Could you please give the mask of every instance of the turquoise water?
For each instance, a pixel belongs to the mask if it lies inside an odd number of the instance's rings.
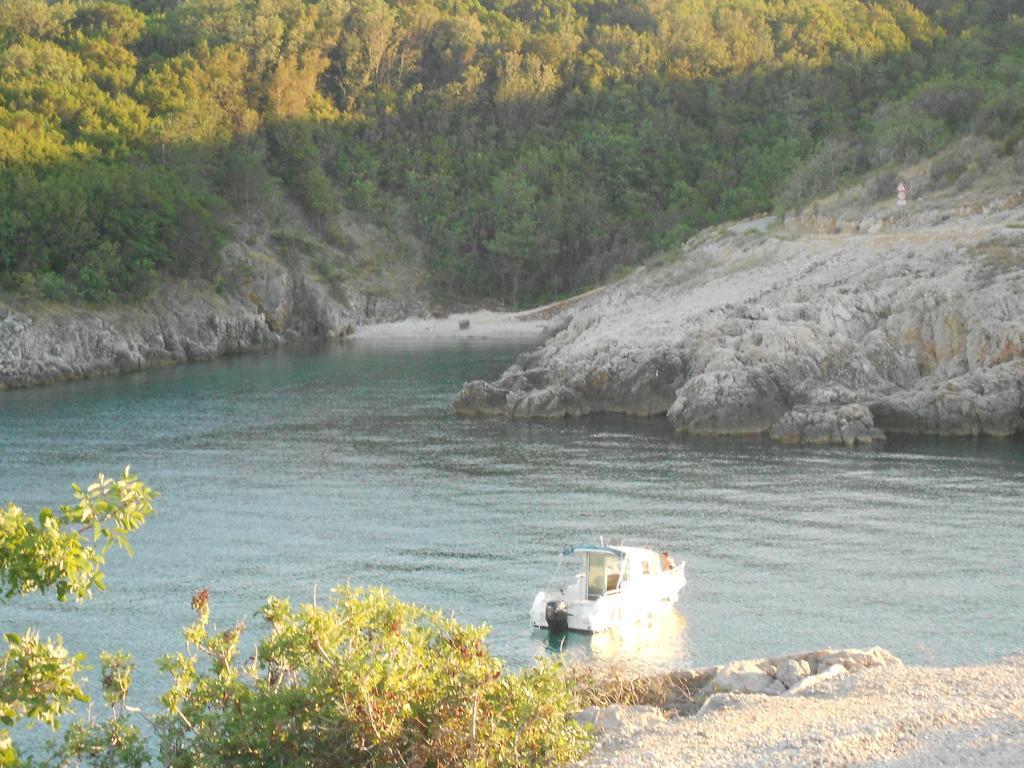
[[[215,618],[222,627],[251,616],[269,593],[305,600],[339,582],[386,585],[404,599],[452,610],[461,620],[492,625],[491,649],[515,666],[549,651],[545,635],[528,627],[530,599],[552,576],[563,544],[606,536],[667,547],[686,561],[689,580],[677,615],[648,637],[571,639],[567,652],[659,666],[700,665],[820,647],[885,645],[908,661],[950,664],[991,660],[1024,647],[1024,527],[1021,523],[1024,443],[960,440],[892,442],[885,450],[801,449],[759,441],[683,439],[658,420],[603,418],[531,423],[453,418],[449,401],[465,379],[494,377],[516,357],[514,346],[357,343],[288,351],[26,391],[0,392],[0,497],[32,510],[70,499],[68,485],[131,464],[144,480],[162,492],[156,515],[135,538],[136,557],[111,556],[107,591],[80,607],[31,597],[0,607],[0,627],[17,632],[32,624],[87,652],[124,647],[139,659],[137,697],[154,697],[165,683],[152,665],[158,656],[181,648],[180,627],[190,621],[189,596],[209,586]]]

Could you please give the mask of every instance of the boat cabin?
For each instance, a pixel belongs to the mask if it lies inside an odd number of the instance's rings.
[[[667,552],[658,552],[638,547],[602,545],[569,546],[563,552],[563,556],[579,557],[580,566],[572,582],[537,592],[531,610],[532,625],[556,632],[571,631],[600,632],[615,626],[630,626],[649,620],[651,616],[669,609],[675,604],[685,583],[684,564],[676,565]]]
[[[636,581],[645,576],[653,576],[661,574],[663,570],[660,556],[649,550],[634,547],[585,545],[566,548],[563,554],[581,556],[583,561],[583,570],[586,586],[586,600],[596,600],[606,595],[618,592],[625,582]]]

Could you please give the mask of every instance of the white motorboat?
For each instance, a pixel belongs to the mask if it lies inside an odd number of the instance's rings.
[[[649,549],[629,546],[606,546],[602,544],[566,547],[562,555],[580,558],[582,567],[573,581],[564,586],[543,590],[536,595],[531,610],[531,619],[534,626],[556,631],[600,632],[645,621],[653,616],[674,606],[685,583],[684,562],[676,564],[666,552],[659,553]]]

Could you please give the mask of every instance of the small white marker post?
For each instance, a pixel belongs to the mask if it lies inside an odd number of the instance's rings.
[[[900,181],[897,186],[897,206],[905,206],[907,203],[908,186],[902,181]]]

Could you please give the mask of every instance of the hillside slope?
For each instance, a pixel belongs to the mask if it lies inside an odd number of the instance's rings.
[[[457,414],[556,417],[611,412],[668,418],[680,432],[695,434],[769,434],[782,441],[854,443],[884,439],[883,432],[965,435],[1010,435],[1024,431],[1024,194],[1017,169],[1005,164],[991,169],[988,184],[961,191],[940,189],[897,209],[894,194],[882,203],[865,207],[861,188],[780,221],[765,218],[705,232],[688,243],[668,264],[648,268],[571,311],[561,322],[565,328],[538,351],[526,355],[496,382],[468,382],[454,401]]]

